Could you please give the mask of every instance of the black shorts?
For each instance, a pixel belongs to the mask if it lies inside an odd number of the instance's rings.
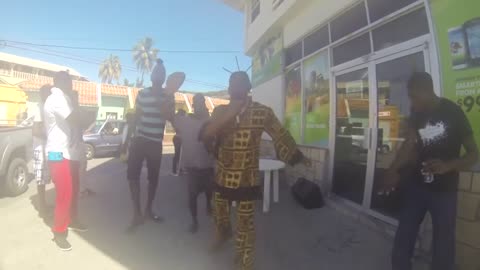
[[[143,161],[146,160],[146,162],[148,173],[148,181],[158,181],[161,164],[162,157],[163,143],[154,141],[141,137],[136,137],[132,139],[130,146],[128,160],[127,179],[130,181],[139,181],[143,165]]]
[[[214,180],[214,169],[212,168],[201,169],[195,168],[186,168],[186,173],[185,177],[187,178],[188,189],[190,194],[198,194],[202,192],[212,192]]]

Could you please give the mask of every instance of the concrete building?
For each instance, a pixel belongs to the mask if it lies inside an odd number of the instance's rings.
[[[254,86],[253,99],[271,107],[291,132],[304,152],[316,162],[312,171],[287,170],[288,179],[292,181],[302,176],[316,181],[328,195],[332,205],[355,215],[368,223],[385,229],[391,235],[397,225],[401,193],[386,198],[378,196],[383,174],[404,140],[405,122],[409,115],[410,106],[407,93],[407,81],[414,71],[426,71],[432,74],[437,94],[461,105],[472,125],[477,141],[480,145],[480,113],[474,109],[480,107],[480,60],[480,32],[479,1],[466,0],[460,5],[448,0],[248,0],[222,0],[228,5],[244,14],[244,52],[253,58],[252,81]],[[457,261],[461,269],[480,269],[480,177],[479,170],[462,173],[459,196]],[[431,250],[431,220],[426,218],[419,241],[420,250],[428,254]],[[265,137],[263,155],[274,155],[269,139]]]
[[[29,58],[6,53],[0,52],[0,76],[5,76],[18,78],[23,79],[34,79],[40,77],[53,77],[56,72],[60,71],[64,71],[68,70],[72,77],[72,78],[76,80],[87,81],[85,77],[78,72],[72,68],[67,67]]]

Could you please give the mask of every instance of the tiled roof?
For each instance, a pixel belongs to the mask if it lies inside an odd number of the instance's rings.
[[[101,87],[102,94],[108,95],[119,96],[127,96],[128,94],[128,88],[127,86],[123,86],[106,84],[102,84]]]
[[[73,89],[78,92],[79,96],[79,101],[80,105],[87,106],[97,106],[98,104],[96,86],[96,84],[91,82],[75,81],[73,83]]]
[[[185,102],[185,99],[182,93],[176,92],[175,95],[175,101],[178,102]]]
[[[42,86],[47,84],[52,85],[53,85],[53,78],[47,77],[45,78],[32,80],[28,80],[19,84],[22,89],[29,90],[39,90]]]
[[[216,107],[220,105],[225,105],[229,104],[229,100],[228,99],[212,98],[211,97],[213,104],[214,102],[214,106]]]
[[[98,106],[97,92],[96,89],[98,83],[82,81],[73,81],[73,89],[79,93],[79,101],[82,106]],[[46,84],[53,85],[53,79],[48,77],[44,77],[26,81],[20,84],[21,88],[28,91],[36,91]],[[115,85],[101,84],[102,95],[119,96],[128,96],[128,87]],[[190,106],[193,104],[193,94],[177,92],[175,95],[175,101],[179,103],[184,103],[185,101],[184,95],[186,96]],[[230,102],[226,99],[214,98],[210,98],[215,107],[221,105],[227,104]],[[135,101],[141,89],[131,87],[132,96],[132,100]],[[209,100],[207,98],[206,103],[208,110],[212,112],[214,108]]]
[[[98,102],[97,99],[96,88],[96,84],[92,82],[78,81],[73,81],[73,90],[79,92],[79,101],[80,105],[85,106],[97,106]],[[26,81],[20,84],[21,88],[28,91],[36,91],[40,89],[44,85],[48,84],[53,85],[53,78],[48,78],[46,79],[38,79]]]

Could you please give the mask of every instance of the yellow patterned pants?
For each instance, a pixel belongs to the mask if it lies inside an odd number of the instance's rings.
[[[253,270],[255,236],[254,213],[255,201],[240,201],[237,206],[237,212],[236,245],[236,251],[235,262],[239,270]],[[213,196],[214,204],[214,217],[216,228],[217,237],[223,237],[231,232],[230,209],[230,201],[223,198],[221,196],[217,191]]]

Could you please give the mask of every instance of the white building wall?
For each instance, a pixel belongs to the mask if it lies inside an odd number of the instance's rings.
[[[300,1],[304,2],[311,1],[309,0],[284,0],[284,2],[273,11],[273,1],[269,0],[260,0],[260,13],[253,23],[251,23],[251,0],[247,0],[244,12],[245,24],[246,24],[245,51],[250,52],[251,50],[261,38],[271,30],[275,23],[279,21],[282,17],[286,15],[295,4]],[[318,1],[316,0],[310,0],[313,2]]]
[[[252,97],[254,101],[261,103],[272,108],[276,116],[281,120],[283,120],[284,114],[284,106],[285,100],[283,88],[283,75],[280,75],[260,85],[255,87],[252,91]]]
[[[285,24],[284,31],[284,45],[286,48],[292,45],[302,37],[313,31],[318,27],[322,25],[342,10],[353,5],[351,4],[359,0],[313,0],[311,1],[304,1],[308,3],[298,10],[296,16],[291,16],[291,19]]]
[[[284,118],[285,102],[284,88],[283,84],[284,80],[284,75],[280,75],[260,85],[255,87],[252,91],[252,98],[253,100],[269,107],[273,110],[278,119],[283,122]],[[272,139],[265,133],[263,135],[263,139],[270,140]]]

